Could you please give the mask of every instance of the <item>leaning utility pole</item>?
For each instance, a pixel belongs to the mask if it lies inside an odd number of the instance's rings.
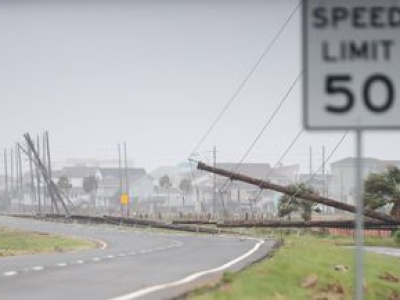
[[[354,213],[357,211],[355,206],[344,203],[325,197],[317,195],[313,195],[290,187],[278,185],[270,182],[250,177],[239,173],[235,173],[222,169],[209,166],[199,161],[198,165],[198,169],[206,171],[220,175],[228,178],[232,180],[236,180],[241,181],[257,186],[261,189],[269,189],[294,197],[296,197],[314,202],[333,207],[346,211]],[[364,211],[364,215],[374,219],[384,221],[390,223],[399,221],[386,214],[366,209]]]
[[[40,158],[39,154],[36,150],[33,142],[29,135],[30,134],[25,133],[24,137],[27,143],[28,147],[32,152],[34,160],[34,162],[38,170],[42,173],[43,179],[47,185],[49,189],[53,192],[57,200],[54,204],[58,214],[59,212],[57,204],[57,201],[60,201],[61,205],[62,205],[65,212],[66,216],[70,216],[70,212],[63,198],[62,194],[57,186],[52,179],[52,178],[49,177],[47,169],[44,166]],[[71,202],[67,196],[65,196],[66,199],[71,206],[73,206],[72,202]],[[23,152],[27,153],[26,151]]]
[[[36,165],[36,172],[37,190],[38,208],[39,216],[43,215],[42,214],[41,199],[41,193],[40,180],[40,176],[39,167],[40,166]],[[36,148],[37,154],[40,158],[40,143],[39,136],[37,136],[37,140],[36,141],[37,143]]]

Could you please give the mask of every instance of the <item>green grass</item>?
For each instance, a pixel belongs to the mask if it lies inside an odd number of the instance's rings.
[[[251,267],[243,272],[234,274],[229,273],[229,281],[226,274],[219,288],[210,292],[197,291],[190,297],[197,300],[222,299],[271,299],[275,300],[290,299],[353,299],[354,263],[353,250],[346,249],[334,244],[329,239],[306,235],[291,237],[286,238],[286,245],[276,252],[273,257]],[[400,295],[400,283],[392,283],[379,278],[386,271],[400,278],[400,259],[376,254],[366,253],[365,258],[365,279],[366,286],[365,299],[374,299],[378,300],[389,299],[389,295],[397,293]],[[305,288],[300,285],[308,277],[313,275],[318,278],[317,285],[312,288]],[[349,271],[335,271],[334,265],[343,265],[348,267]],[[335,292],[333,285],[338,289],[343,289],[344,293]]]
[[[74,250],[78,250],[92,248],[97,246],[92,242],[71,237],[66,237],[58,236],[35,232],[27,232],[8,229],[4,228],[0,228],[0,256],[9,256],[25,254],[42,253],[64,252]]]
[[[378,246],[385,247],[400,248],[400,245],[396,244],[395,239],[392,237],[365,237],[364,240],[364,245],[367,246]],[[356,243],[354,243],[354,239],[350,237],[334,236],[324,236],[326,237],[321,237],[321,239],[339,246],[352,246]]]

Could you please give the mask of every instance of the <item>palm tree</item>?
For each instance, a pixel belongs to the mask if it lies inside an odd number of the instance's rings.
[[[310,186],[308,186],[304,183],[294,184],[288,187],[294,192],[289,195],[284,195],[279,199],[278,210],[278,216],[281,217],[288,216],[289,220],[291,219],[291,214],[294,212],[301,212],[301,216],[304,221],[310,221],[312,218],[312,212],[321,212],[317,207],[318,204],[315,202],[297,198],[296,195],[299,191],[312,195],[316,195],[319,193],[315,189]]]
[[[396,219],[400,219],[400,169],[396,167],[389,167],[385,172],[377,174],[375,173],[370,174],[365,181],[364,194],[364,204],[366,208],[374,210],[389,205],[391,205],[390,215]]]
[[[184,178],[180,181],[179,188],[181,190],[182,196],[182,205],[184,208],[185,204],[185,195],[189,193],[192,189],[192,185],[191,180],[187,178]]]
[[[96,204],[96,193],[98,186],[97,180],[95,176],[89,176],[84,178],[83,179],[83,189],[86,194],[90,194],[90,201],[91,205],[95,206]]]
[[[72,186],[68,177],[66,176],[61,176],[58,180],[57,185],[62,192],[67,195],[69,195],[69,191],[71,190]]]

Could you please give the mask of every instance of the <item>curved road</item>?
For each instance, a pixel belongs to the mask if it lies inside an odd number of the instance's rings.
[[[93,299],[116,300],[143,299],[167,299],[178,295],[197,285],[219,277],[224,270],[238,270],[266,255],[274,246],[274,241],[263,241],[220,236],[181,234],[163,234],[115,226],[50,223],[34,220],[4,217],[0,217],[0,226],[26,230],[85,237],[105,241],[107,247],[69,253],[29,255],[0,258],[0,291],[1,299],[13,300],[18,299],[61,299],[88,300]]]

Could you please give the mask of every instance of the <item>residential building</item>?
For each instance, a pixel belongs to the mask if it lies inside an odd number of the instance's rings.
[[[348,157],[331,164],[331,178],[329,188],[329,196],[342,202],[354,205],[355,203],[355,174],[357,165],[356,163],[356,159],[352,157]],[[381,173],[391,166],[395,166],[400,167],[400,161],[394,160],[382,160],[374,158],[363,158],[361,168],[362,176],[365,180],[370,173]]]

